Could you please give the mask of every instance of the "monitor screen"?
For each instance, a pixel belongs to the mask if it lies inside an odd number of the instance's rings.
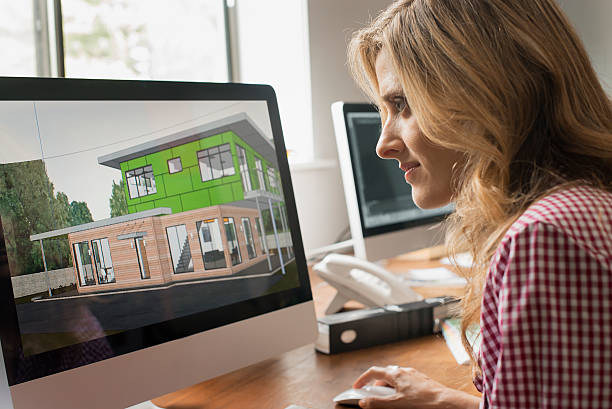
[[[15,301],[1,305],[4,323],[0,333],[10,386],[208,330],[311,299],[292,189],[275,99],[270,87],[205,84],[74,80],[0,79],[0,87],[5,91],[0,102],[0,274],[0,294]]]
[[[440,220],[454,209],[451,205],[437,209],[419,209],[412,199],[411,187],[402,176],[403,171],[399,169],[396,161],[388,160],[383,160],[376,155],[376,147],[381,131],[381,122],[380,115],[374,106],[367,104],[344,104],[344,114],[354,179],[361,219],[363,233],[364,237],[418,225],[427,224]]]

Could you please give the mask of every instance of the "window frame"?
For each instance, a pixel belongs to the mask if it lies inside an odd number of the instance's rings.
[[[152,165],[146,165],[134,169],[126,170],[124,174],[126,184],[128,188],[128,194],[130,199],[132,200],[157,194],[157,191],[154,171],[153,173]],[[136,191],[135,192],[136,196],[133,195],[131,186],[135,186]],[[148,186],[147,185],[147,181],[153,181]],[[129,184],[132,179],[135,183],[133,184]],[[144,189],[144,193],[141,193],[141,188]],[[143,184],[139,183],[142,179]],[[150,191],[152,189],[155,191]]]
[[[169,174],[173,174],[182,172],[183,170],[182,161],[180,156],[172,158],[171,158],[167,160],[168,172]],[[178,160],[179,170],[172,171],[170,165],[171,161],[175,161]]]
[[[91,249],[91,245],[88,240],[72,243],[73,251],[74,264],[78,275],[79,281],[81,287],[86,287],[98,285],[98,284],[94,270],[94,262],[92,259]],[[82,272],[81,267],[85,267],[87,263],[84,264],[81,256],[83,256],[80,250],[80,245],[87,244],[87,255],[89,258],[91,269],[91,275],[94,281],[88,284],[87,278],[87,274],[80,275]],[[83,269],[86,271],[86,268]],[[79,264],[79,260],[81,261]]]
[[[136,253],[139,266],[140,275],[142,280],[147,280],[151,278],[150,267],[147,256],[146,251],[146,243],[144,237],[135,237],[133,242]],[[142,242],[142,247],[140,246],[140,242]]]
[[[272,192],[276,192],[278,189],[278,184],[276,171],[273,167],[269,166],[268,165],[266,172],[268,177],[269,185],[269,191]]]
[[[203,183],[223,178],[228,176],[232,176],[236,174],[236,170],[232,153],[230,143],[226,143],[197,151],[196,156],[198,160],[198,165],[200,172],[201,180]],[[208,168],[210,171],[210,179],[205,179],[202,169],[202,162],[206,162],[208,159]],[[212,157],[216,158],[218,156],[221,167],[217,172],[222,172],[215,175],[215,169],[212,165]],[[229,152],[229,157],[231,160],[231,166],[225,167],[222,155]],[[223,147],[227,146],[227,150]]]
[[[259,189],[257,190],[266,190],[266,184],[263,169],[263,164],[262,159],[257,156],[255,156],[255,164]]]
[[[198,238],[200,243],[200,247],[203,260],[204,270],[207,271],[227,268],[227,264],[225,251],[225,247],[223,242],[223,238],[221,234],[221,230],[219,226],[219,221],[217,217],[196,221],[196,226],[198,234]],[[205,224],[210,234],[210,225],[214,225],[217,230],[221,243],[214,243],[214,240],[212,240],[212,233],[210,243],[215,244],[221,244],[221,251],[223,255],[223,265],[215,266],[211,267],[207,267],[206,257],[206,253],[204,249],[203,236],[201,228]]]
[[[252,182],[250,176],[250,170],[248,164],[248,160],[247,153],[246,149],[236,143],[236,149],[239,166],[239,171],[242,181],[242,185],[244,192],[249,192],[253,191]]]
[[[226,242],[228,245],[228,250],[230,258],[231,266],[232,267],[239,265],[243,263],[242,256],[240,248],[240,243],[238,237],[238,230],[235,222],[234,217],[223,217],[223,223],[226,234]],[[230,243],[230,239],[228,235],[228,226],[231,226],[233,228],[233,232],[235,243],[235,248],[237,251],[237,261],[235,264],[232,258],[232,253],[230,247]],[[231,244],[234,245],[232,240]]]
[[[109,241],[107,237],[96,239],[92,239],[90,244],[92,253],[93,265],[95,272],[96,277],[99,285],[116,283],[116,279],[112,257],[110,253],[110,245]],[[104,270],[107,274],[109,269],[112,274],[112,280],[108,281],[102,281],[100,274],[100,269]],[[110,268],[106,266],[107,262],[106,257],[104,254],[103,242],[107,244],[110,261]],[[99,259],[101,268],[98,268],[98,260],[96,260],[96,252],[100,253],[98,255]],[[99,244],[99,248],[95,246]]]
[[[171,265],[173,269],[173,275],[194,272],[193,254],[191,253],[189,232],[186,224],[177,224],[179,225],[165,226],[166,236],[171,261]],[[185,229],[185,236],[186,240],[185,243],[189,252],[190,258],[190,263],[185,271],[176,271],[175,265],[175,261],[170,240],[169,229],[174,229],[179,246],[181,245],[179,236],[178,235],[178,229],[182,227]],[[180,262],[180,258],[181,254],[178,255],[177,266]],[[184,250],[182,248],[178,250]]]
[[[245,237],[245,242],[248,256],[250,260],[251,260],[257,257],[257,252],[251,224],[251,219],[248,217],[241,217],[241,221],[243,229],[243,233]],[[248,229],[248,235],[246,234]],[[252,256],[251,253],[251,249],[252,251]]]

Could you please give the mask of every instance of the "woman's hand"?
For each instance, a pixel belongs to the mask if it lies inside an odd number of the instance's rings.
[[[373,381],[375,385],[389,386],[395,388],[398,393],[385,397],[374,397],[362,399],[359,403],[360,407],[367,409],[401,409],[416,408],[420,409],[431,408],[478,408],[480,400],[476,397],[456,390],[450,389],[412,368],[401,368],[394,365],[385,367],[373,367],[369,369],[358,378],[353,385],[353,388],[360,388]]]

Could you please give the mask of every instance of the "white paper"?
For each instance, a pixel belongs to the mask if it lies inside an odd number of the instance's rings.
[[[460,277],[450,270],[444,267],[436,267],[438,268],[415,269],[409,270],[408,272],[401,275],[402,279],[406,281],[408,285],[419,286],[430,285],[447,286],[462,286],[466,284],[466,280],[464,278]]]
[[[473,263],[473,259],[469,253],[458,253],[455,260],[459,267],[471,267]],[[453,264],[448,257],[446,257],[440,260],[441,264],[451,265]]]

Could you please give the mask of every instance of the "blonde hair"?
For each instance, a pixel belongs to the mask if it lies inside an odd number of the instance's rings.
[[[383,12],[367,27],[354,34],[348,50],[349,64],[356,81],[380,108],[383,121],[387,114],[379,100],[375,63],[382,48],[391,59],[411,110],[424,136],[434,144],[464,153],[465,162],[453,175],[453,188],[456,211],[448,220],[447,246],[451,255],[468,250],[474,258],[474,267],[460,271],[468,281],[462,303],[463,342],[471,353],[475,371],[480,367],[465,335],[467,327],[479,320],[483,285],[490,261],[506,230],[533,202],[555,190],[576,183],[586,183],[612,192],[612,104],[602,88],[581,42],[565,16],[553,0],[403,0],[396,2]]]

